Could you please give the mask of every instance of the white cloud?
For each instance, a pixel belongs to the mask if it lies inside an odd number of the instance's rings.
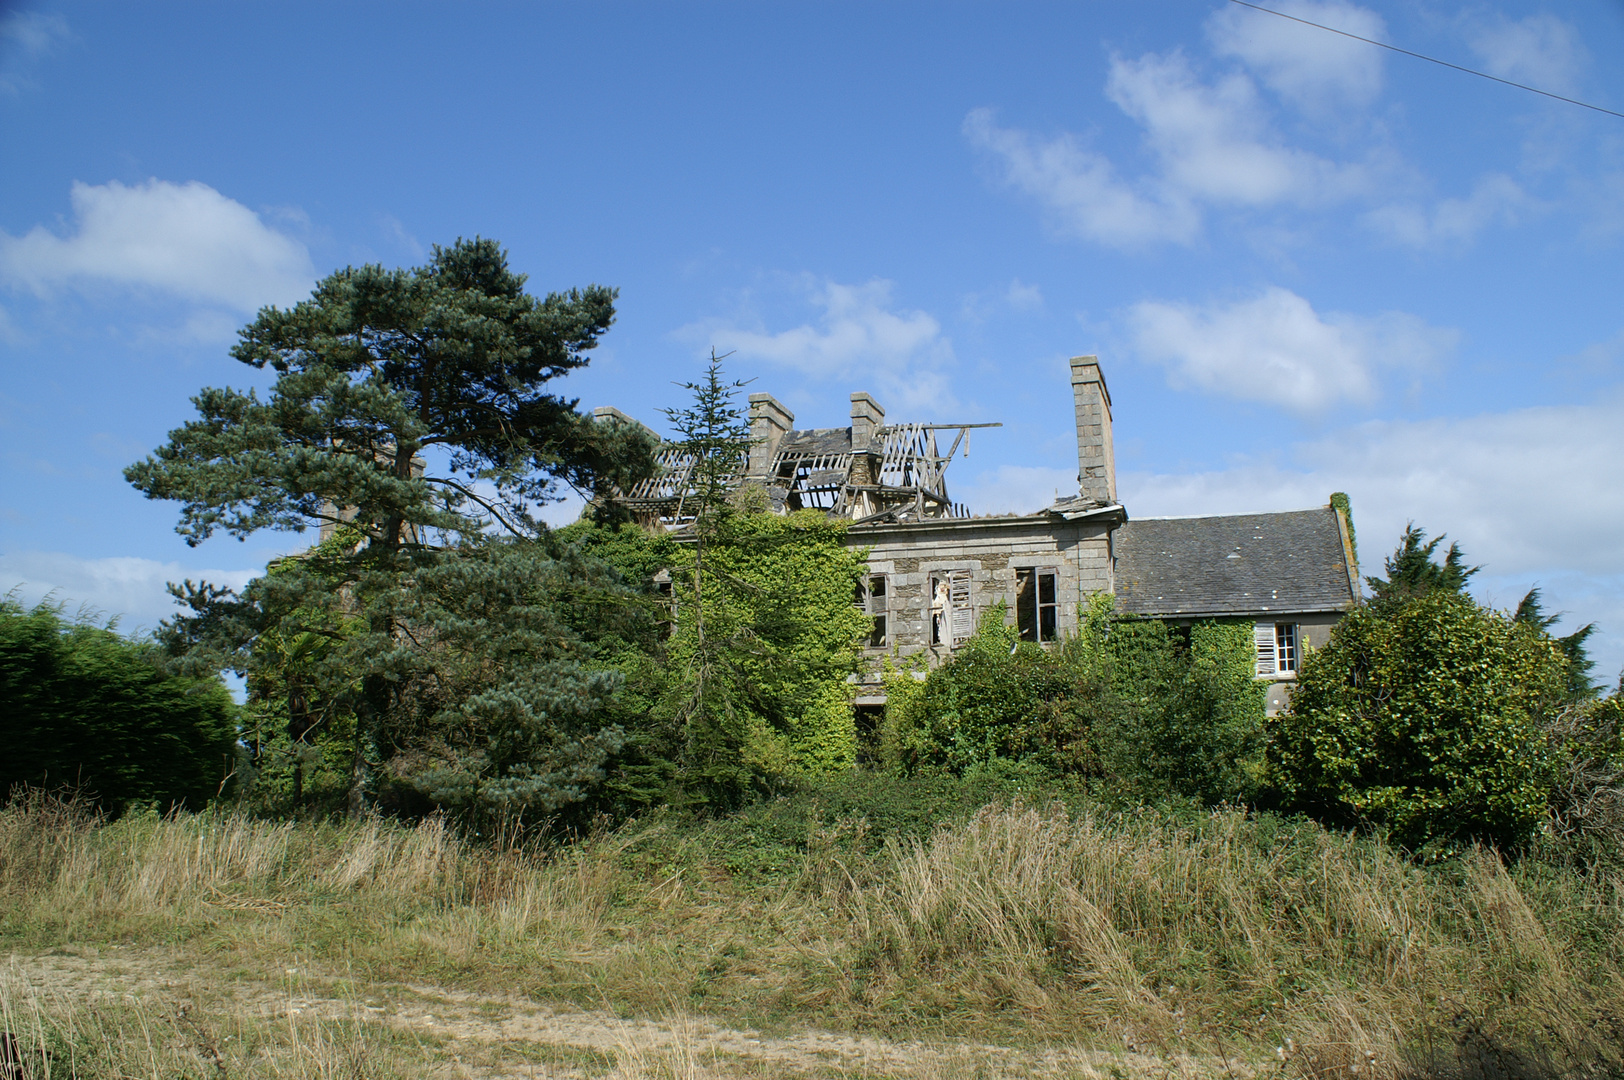
[[[1287,103],[1315,114],[1325,114],[1338,106],[1366,106],[1376,98],[1382,88],[1382,52],[1375,47],[1284,19],[1226,4],[1208,21],[1207,28],[1215,53],[1240,59]],[[1289,15],[1378,41],[1384,38],[1384,22],[1375,12],[1343,1],[1283,0],[1271,6]]]
[[[1170,368],[1170,383],[1244,399],[1278,403],[1295,411],[1313,412],[1340,401],[1369,402],[1378,395],[1377,370],[1387,366],[1425,367],[1454,346],[1456,332],[1432,327],[1413,316],[1396,312],[1369,319],[1339,313],[1317,314],[1306,299],[1284,288],[1269,287],[1255,298],[1226,306],[1197,307],[1189,304],[1143,301],[1129,309],[1128,322],[1138,356]]]
[[[1063,135],[1043,141],[1024,131],[997,127],[991,110],[983,108],[968,113],[962,129],[971,146],[988,154],[1001,165],[1001,180],[1035,200],[1049,212],[1058,231],[1117,247],[1131,247],[1158,241],[1189,242],[1199,230],[1199,216],[1195,208],[1164,193],[1146,194],[1120,180],[1108,158],[1083,148],[1073,136]]]
[[[15,11],[0,16],[0,62],[8,61],[7,52],[21,60],[23,64],[50,53],[56,45],[69,37],[68,25],[61,16],[36,12]],[[0,93],[15,95],[32,86],[32,81],[13,65],[0,69]]]
[[[1284,144],[1272,129],[1253,81],[1244,74],[1230,74],[1209,85],[1200,80],[1180,51],[1164,56],[1149,53],[1136,60],[1113,59],[1106,95],[1142,127],[1145,143],[1156,158],[1157,169],[1137,179],[1124,179],[1107,157],[1086,148],[1069,133],[1046,139],[1021,130],[996,126],[988,108],[969,112],[962,129],[969,143],[999,165],[1000,179],[1045,207],[1058,231],[1111,246],[1130,248],[1165,242],[1190,243],[1200,234],[1203,206],[1261,208],[1282,205],[1313,206],[1341,201],[1368,191],[1372,182],[1365,166],[1340,164]]]
[[[875,280],[862,285],[846,285],[833,282],[810,284],[808,299],[822,311],[817,321],[774,333],[762,328],[746,328],[718,320],[684,328],[679,334],[699,337],[718,352],[733,352],[742,359],[763,361],[790,368],[820,380],[850,379],[859,376],[875,379],[881,392],[907,406],[942,406],[951,402],[943,369],[953,362],[952,347],[936,319],[924,311],[893,310],[891,281]]]
[[[301,242],[267,226],[256,213],[198,181],[179,184],[154,179],[129,187],[115,181],[97,187],[75,181],[71,193],[76,229],[62,237],[39,225],[19,238],[0,232],[0,280],[42,293],[62,284],[107,284],[166,292],[187,300],[248,312],[270,303],[288,304],[307,295],[316,276],[307,250]]]
[[[1547,13],[1538,13],[1515,22],[1502,16],[1495,21],[1472,26],[1467,35],[1468,43],[1491,74],[1547,91],[1571,94],[1577,90],[1579,77],[1588,64],[1589,55],[1573,25]]]
[[[1123,473],[1118,479],[1124,502],[1133,517],[1252,512],[1322,506],[1332,490],[1350,493],[1365,573],[1377,573],[1409,520],[1460,543],[1471,562],[1485,566],[1483,584],[1497,604],[1512,605],[1530,584],[1544,585],[1551,609],[1570,611],[1572,627],[1594,619],[1611,635],[1595,655],[1608,657],[1602,674],[1613,678],[1624,658],[1624,486],[1617,484],[1618,462],[1624,459],[1624,398],[1600,404],[1540,407],[1457,419],[1371,422],[1293,447],[1285,458],[1242,457],[1222,468],[1195,474]]]
[[[1538,209],[1538,203],[1507,175],[1491,173],[1480,178],[1467,198],[1447,198],[1440,201],[1430,210],[1416,205],[1391,205],[1375,209],[1365,216],[1366,223],[1395,242],[1419,248],[1469,242],[1484,228],[1497,221],[1515,225],[1521,214]]]
[[[1243,75],[1231,74],[1209,86],[1199,81],[1181,52],[1162,57],[1150,53],[1135,61],[1113,60],[1106,96],[1145,127],[1146,140],[1160,158],[1166,181],[1177,191],[1207,202],[1248,206],[1265,206],[1283,203],[1312,204],[1342,199],[1366,185],[1360,169],[1336,164],[1303,151],[1281,145],[1271,133],[1253,82]]]
[[[120,629],[127,633],[143,628],[152,629],[163,619],[173,617],[179,609],[165,587],[169,581],[203,580],[240,589],[262,570],[200,569],[131,556],[88,559],[57,552],[26,551],[0,554],[0,593],[15,591],[25,607],[47,599],[64,604],[71,614],[82,608],[102,619],[118,617]]]
[[[1017,311],[1031,311],[1041,309],[1045,302],[1040,286],[1027,284],[1017,279],[1013,279],[1007,288],[1005,298],[1009,307]]]
[[[1498,573],[1531,574],[1555,567],[1586,574],[1616,574],[1624,564],[1624,488],[1616,483],[1618,461],[1624,460],[1624,400],[1599,405],[1550,406],[1458,419],[1369,422],[1293,448],[1289,463],[1271,458],[1241,458],[1225,469],[1186,475],[1125,474],[1120,483],[1131,513],[1146,515],[1252,512],[1322,504],[1332,490],[1345,490],[1354,496],[1362,539],[1369,532],[1377,549],[1389,548],[1409,519],[1458,539],[1471,558]]]

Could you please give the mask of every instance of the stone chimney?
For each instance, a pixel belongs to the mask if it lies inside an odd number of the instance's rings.
[[[783,436],[793,429],[794,414],[767,393],[752,393],[749,397],[749,412],[751,436],[754,441],[748,458],[748,475],[762,477],[766,476]]]
[[[878,484],[883,442],[880,432],[885,416],[884,408],[867,393],[860,392],[851,394],[851,446],[853,454],[849,482],[859,485]]]
[[[640,421],[623,412],[617,408],[606,406],[600,406],[593,409],[593,418],[595,422],[604,422],[613,420],[640,427],[657,441],[663,441],[659,435]]]
[[[1108,390],[1096,356],[1080,356],[1070,359],[1071,381],[1073,387],[1079,470],[1078,478],[1080,494],[1103,505],[1116,504],[1111,406]]]
[[[851,394],[851,416],[852,448],[853,452],[862,452],[879,447],[870,446],[884,422],[885,409],[867,393],[859,392]]]

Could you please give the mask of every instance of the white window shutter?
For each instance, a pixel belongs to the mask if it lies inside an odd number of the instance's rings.
[[[1257,623],[1254,627],[1254,634],[1257,662],[1257,675],[1262,676],[1274,676],[1277,672],[1276,641],[1275,625],[1271,623]]]
[[[971,583],[969,571],[952,571],[949,576],[949,598],[951,609],[951,632],[954,645],[972,636],[975,628],[971,603]]]

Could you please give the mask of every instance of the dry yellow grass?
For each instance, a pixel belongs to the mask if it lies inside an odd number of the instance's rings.
[[[1506,866],[1491,852],[1477,852],[1448,867],[1417,867],[1375,842],[1224,812],[1182,823],[1152,812],[1116,815],[995,806],[922,842],[873,842],[861,820],[811,827],[804,849],[765,877],[733,872],[738,832],[639,825],[547,851],[497,851],[459,841],[443,822],[298,825],[218,815],[96,823],[71,806],[31,796],[0,812],[0,932],[15,950],[114,943],[163,944],[230,978],[267,980],[292,963],[342,988],[423,983],[649,1017],[698,1012],[776,1031],[813,1027],[904,1035],[967,1035],[994,1042],[1148,1055],[1177,1075],[1620,1075],[1624,891],[1609,873]],[[411,1051],[331,1017],[283,1030],[261,1019],[233,1034],[289,1075],[342,1075],[341,1044],[369,1045],[371,1075],[411,1068]],[[151,1054],[184,1054],[186,1022],[135,1002],[94,1004],[80,1017],[13,984],[5,1006],[24,1030],[73,1029],[87,1046],[115,1029]],[[618,1045],[611,1055],[622,1076],[767,1075],[668,1040],[656,1046]],[[129,1075],[168,1075],[154,1063]]]

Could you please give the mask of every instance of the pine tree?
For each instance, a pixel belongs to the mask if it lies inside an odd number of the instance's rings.
[[[526,729],[533,759],[501,766],[549,776],[551,753],[565,776],[580,776],[612,736],[593,736],[588,718],[608,685],[573,675],[571,637],[556,626],[548,649],[527,659],[502,649],[513,602],[528,633],[539,633],[535,604],[560,586],[554,551],[498,545],[493,533],[526,540],[546,537],[534,511],[566,488],[594,496],[629,486],[652,471],[652,440],[634,425],[595,423],[547,385],[577,367],[613,320],[614,290],[596,286],[536,299],[493,241],[477,239],[435,249],[428,265],[404,271],[367,266],[339,271],[319,282],[311,298],[288,309],[267,308],[241,333],[233,357],[277,376],[269,395],[210,387],[193,399],[201,416],[171,433],[168,443],[125,474],[147,497],[182,503],[179,531],[193,545],[221,530],[240,539],[262,529],[343,528],[354,542],[290,561],[241,594],[189,582],[175,590],[191,612],[162,629],[168,645],[195,665],[250,669],[267,633],[329,635],[329,646],[305,676],[323,696],[342,695],[355,718],[348,807],[360,813],[378,760],[408,748],[426,729],[447,730],[450,716]],[[452,677],[452,670],[483,670],[486,693],[472,692],[479,679]],[[515,587],[504,594],[499,576],[516,572]],[[564,798],[579,785],[563,780],[555,794]],[[332,637],[332,623],[341,616],[346,633]]]
[[[1567,659],[1569,672],[1568,684],[1571,701],[1579,702],[1593,699],[1600,693],[1591,676],[1596,662],[1588,656],[1587,643],[1596,630],[1595,623],[1587,624],[1570,634],[1558,637],[1550,633],[1551,628],[1562,618],[1560,614],[1544,615],[1540,589],[1534,586],[1525,594],[1515,611],[1513,619],[1517,624],[1531,628],[1542,635],[1549,636]]]
[[[729,651],[740,644],[741,627],[713,619],[707,628],[707,610],[720,607],[710,595],[727,582],[706,582],[707,557],[715,546],[726,542],[735,510],[732,501],[753,444],[747,412],[735,402],[744,381],[724,381],[720,358],[713,350],[702,381],[679,384],[693,396],[691,406],[664,410],[672,428],[680,437],[672,447],[688,473],[681,512],[692,519],[686,530],[693,555],[680,603],[693,630],[691,642],[678,641],[676,658],[682,673],[674,685],[680,697],[676,710],[684,730],[682,771],[688,783],[700,786],[702,802],[732,802],[748,782],[749,772],[740,758],[747,722],[736,694],[738,681],[731,669]]]

